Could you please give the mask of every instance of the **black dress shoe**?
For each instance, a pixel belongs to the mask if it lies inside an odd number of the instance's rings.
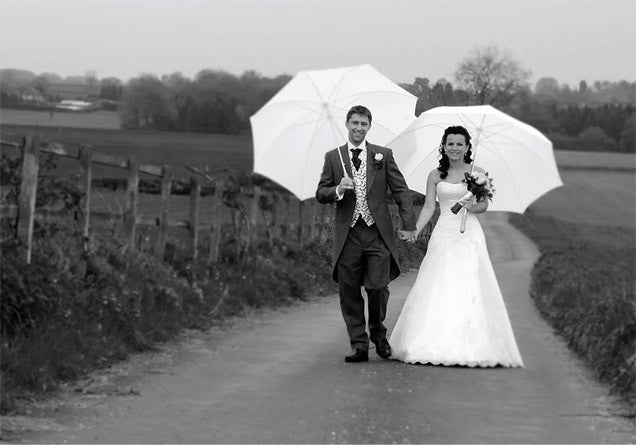
[[[387,339],[383,338],[384,339],[380,339],[376,344],[375,342],[376,348],[376,352],[378,356],[385,359],[390,357],[392,353],[390,345]]]
[[[345,362],[353,363],[362,362],[368,361],[368,353],[366,350],[358,349],[356,348],[351,355],[345,357]]]

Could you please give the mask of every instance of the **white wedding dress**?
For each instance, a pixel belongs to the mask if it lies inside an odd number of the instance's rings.
[[[465,183],[439,182],[436,188],[441,212],[430,239],[426,255],[421,264],[417,278],[406,300],[389,340],[392,350],[392,359],[412,363],[490,367],[499,365],[507,367],[523,367],[522,362],[495,274],[489,256],[482,227],[474,214],[468,213],[465,233],[459,231],[462,211],[455,215],[449,210],[467,191]]]

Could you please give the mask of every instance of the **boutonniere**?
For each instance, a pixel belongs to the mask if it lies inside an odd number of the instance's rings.
[[[374,153],[374,165],[376,170],[378,170],[382,168],[382,162],[384,157],[383,154],[379,153]]]

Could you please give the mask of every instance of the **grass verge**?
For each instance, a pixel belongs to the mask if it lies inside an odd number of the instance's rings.
[[[612,391],[629,402],[633,410],[628,414],[634,416],[636,371],[636,302],[635,298],[636,268],[635,234],[634,229],[581,224],[560,221],[547,217],[539,217],[527,212],[524,216],[514,215],[509,219],[538,245],[541,255],[533,269],[530,294],[542,314],[575,352],[584,359],[600,380],[609,384]]]
[[[273,243],[259,239],[237,252],[234,240],[228,240],[218,263],[195,262],[181,251],[167,263],[159,261],[151,254],[127,249],[124,243],[104,231],[92,235],[89,249],[86,253],[72,221],[39,225],[36,221],[32,264],[25,264],[23,246],[13,240],[3,240],[0,251],[2,296],[1,303],[0,385],[2,413],[20,412],[20,401],[52,391],[62,382],[76,380],[91,371],[125,359],[132,353],[156,348],[159,344],[177,336],[185,328],[204,329],[229,317],[242,315],[248,308],[274,307],[316,296],[337,293],[337,288],[331,277],[331,243],[312,243],[303,247],[277,238]],[[399,242],[400,256],[407,268],[418,264],[427,245],[425,239],[415,244]]]

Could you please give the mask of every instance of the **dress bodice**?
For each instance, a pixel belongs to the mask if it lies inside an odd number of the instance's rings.
[[[452,183],[441,181],[437,183],[437,195],[440,206],[440,214],[444,215],[448,214],[452,215],[450,208],[460,200],[467,192],[467,186],[464,182],[458,183]]]

